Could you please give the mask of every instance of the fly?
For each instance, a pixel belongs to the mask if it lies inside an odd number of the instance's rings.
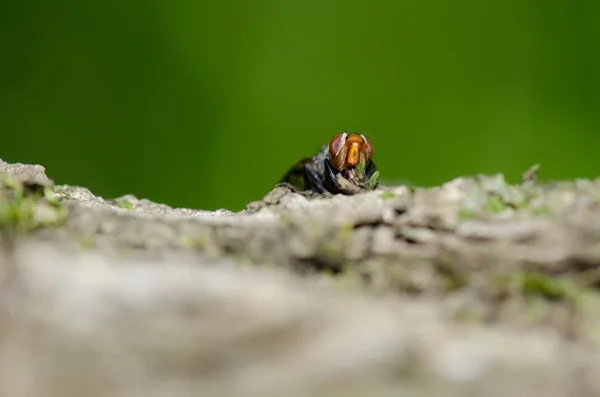
[[[370,139],[361,134],[354,134],[343,132],[334,136],[328,144],[322,148],[320,152],[313,157],[302,160],[289,170],[282,180],[299,190],[320,193],[328,192],[334,194],[340,193],[345,194],[353,194],[376,188],[379,174],[372,160],[373,154],[373,147]]]

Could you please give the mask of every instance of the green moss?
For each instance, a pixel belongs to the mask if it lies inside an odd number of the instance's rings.
[[[320,274],[328,278],[335,278],[338,276],[338,272],[332,268],[329,268],[325,267],[320,270]]]
[[[552,211],[550,207],[545,205],[543,206],[537,207],[532,209],[532,215],[536,216],[537,217],[547,217],[551,215]]]
[[[11,200],[4,198],[0,198],[0,227],[6,234],[14,234],[27,231],[32,229],[36,226],[33,220],[33,215],[35,200],[30,199],[14,198]]]
[[[516,201],[510,204],[516,209],[521,210],[528,208],[529,204],[527,201],[523,200],[524,201]]]
[[[474,219],[476,218],[476,214],[475,211],[467,209],[461,209],[459,215],[461,220],[469,220]]]
[[[337,237],[337,242],[344,245],[349,242],[353,235],[354,231],[354,224],[350,223],[346,223],[341,225],[339,229],[339,233]]]
[[[66,209],[58,205],[51,187],[43,187],[35,188],[25,187],[23,184],[13,180],[4,174],[0,180],[0,230],[9,235],[14,235],[28,232],[44,226],[51,226],[61,223],[66,217]]]
[[[376,187],[378,182],[379,176],[380,175],[379,171],[375,171],[371,177],[369,182],[369,186],[370,190],[374,190]]]
[[[340,242],[339,241],[324,242],[319,245],[316,253],[319,257],[328,261],[337,261],[339,258],[339,254],[341,250]]]
[[[389,191],[385,191],[381,193],[380,198],[383,200],[389,200],[395,198],[395,194],[393,192]]]
[[[19,189],[23,188],[21,187],[23,186],[19,184],[7,175],[3,174],[2,173],[0,180],[0,188]]]
[[[202,249],[206,248],[208,241],[208,237],[204,234],[200,234],[193,236],[182,236],[179,241],[180,247],[187,249]]]
[[[445,293],[449,293],[454,292],[461,289],[467,284],[467,280],[465,276],[458,271],[460,267],[455,265],[450,259],[443,259],[443,258],[437,262],[436,266],[438,272],[442,278],[442,288]]]
[[[522,293],[527,296],[537,296],[552,300],[563,300],[574,299],[578,296],[577,287],[569,280],[562,278],[554,278],[549,275],[538,273],[522,273],[515,276],[514,281]]]
[[[365,162],[364,161],[360,161],[357,167],[360,172],[363,173],[365,172],[366,166]]]
[[[443,278],[443,290],[445,293],[449,293],[454,292],[459,290],[464,286],[464,282],[458,278],[451,276],[447,276]]]
[[[133,210],[135,207],[129,200],[123,199],[118,202],[120,208],[126,209],[129,210]]]
[[[43,196],[46,201],[50,204],[56,206],[58,205],[58,197],[54,190],[55,189],[51,186],[45,186],[43,190]]]
[[[86,235],[79,239],[79,243],[82,248],[87,249],[91,248],[94,246],[95,242],[96,241],[94,236],[90,234],[91,235]]]
[[[508,208],[507,204],[502,200],[502,198],[496,195],[493,195],[487,200],[486,205],[486,209],[489,213],[496,214],[502,213],[504,211]]]

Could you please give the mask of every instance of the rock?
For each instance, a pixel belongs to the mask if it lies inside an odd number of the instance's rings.
[[[598,356],[561,338],[555,333],[539,330],[516,332],[446,322],[436,301],[362,297],[333,290],[280,272],[263,269],[238,269],[230,262],[186,255],[169,255],[161,258],[125,259],[92,250],[84,253],[72,247],[34,242],[19,245],[11,257],[12,276],[4,280],[0,319],[4,325],[0,343],[0,396],[41,395],[52,397],[91,395],[152,395],[187,396],[192,389],[196,395],[243,396],[329,396],[403,394],[422,396],[445,395],[528,396],[537,391],[545,396],[597,395],[600,388],[594,376],[600,362]]]
[[[16,164],[9,164],[0,160],[0,174],[8,177],[17,182],[32,186],[41,186],[41,187],[53,185],[53,181],[46,176],[44,167],[39,165],[30,165],[18,163]]]
[[[0,163],[0,172],[10,176],[11,183],[0,185],[0,396],[182,396],[193,395],[246,396],[333,396],[366,395],[460,396],[599,395],[600,296],[598,292],[600,256],[600,180],[541,185],[532,180],[521,186],[507,184],[501,176],[460,178],[434,189],[390,187],[351,196],[302,195],[281,184],[245,212],[178,209],[128,195],[107,201],[82,187],[53,186],[41,166]],[[45,186],[44,195],[22,186]]]

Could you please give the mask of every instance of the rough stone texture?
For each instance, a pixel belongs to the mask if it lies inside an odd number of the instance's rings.
[[[28,184],[33,184],[43,186],[52,185],[53,181],[48,178],[45,174],[45,168],[40,165],[30,165],[18,163],[14,164],[9,164],[0,159],[0,175],[5,175],[16,181]]]
[[[282,184],[241,213],[177,209],[128,196],[106,201],[82,187],[56,186],[52,195],[35,193],[52,184],[40,166],[12,165],[0,161],[0,172],[12,178],[0,186],[0,396],[42,395],[47,396],[360,396],[371,395],[448,396],[600,396],[600,306],[597,288],[600,281],[600,180],[537,184],[530,177],[521,185],[508,185],[501,176],[460,178],[433,189],[385,188],[352,196],[321,196],[295,193]],[[43,207],[47,217],[37,216]]]

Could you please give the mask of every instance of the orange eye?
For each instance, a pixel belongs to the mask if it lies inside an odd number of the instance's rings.
[[[370,140],[370,139],[363,135],[361,135],[365,144],[367,153],[367,161],[369,161],[372,159],[373,155],[373,146]]]
[[[331,140],[329,144],[329,153],[331,157],[332,158],[333,158],[338,154],[340,150],[343,146],[345,144],[346,140],[347,133],[343,132],[345,133],[340,133],[334,136]]]

